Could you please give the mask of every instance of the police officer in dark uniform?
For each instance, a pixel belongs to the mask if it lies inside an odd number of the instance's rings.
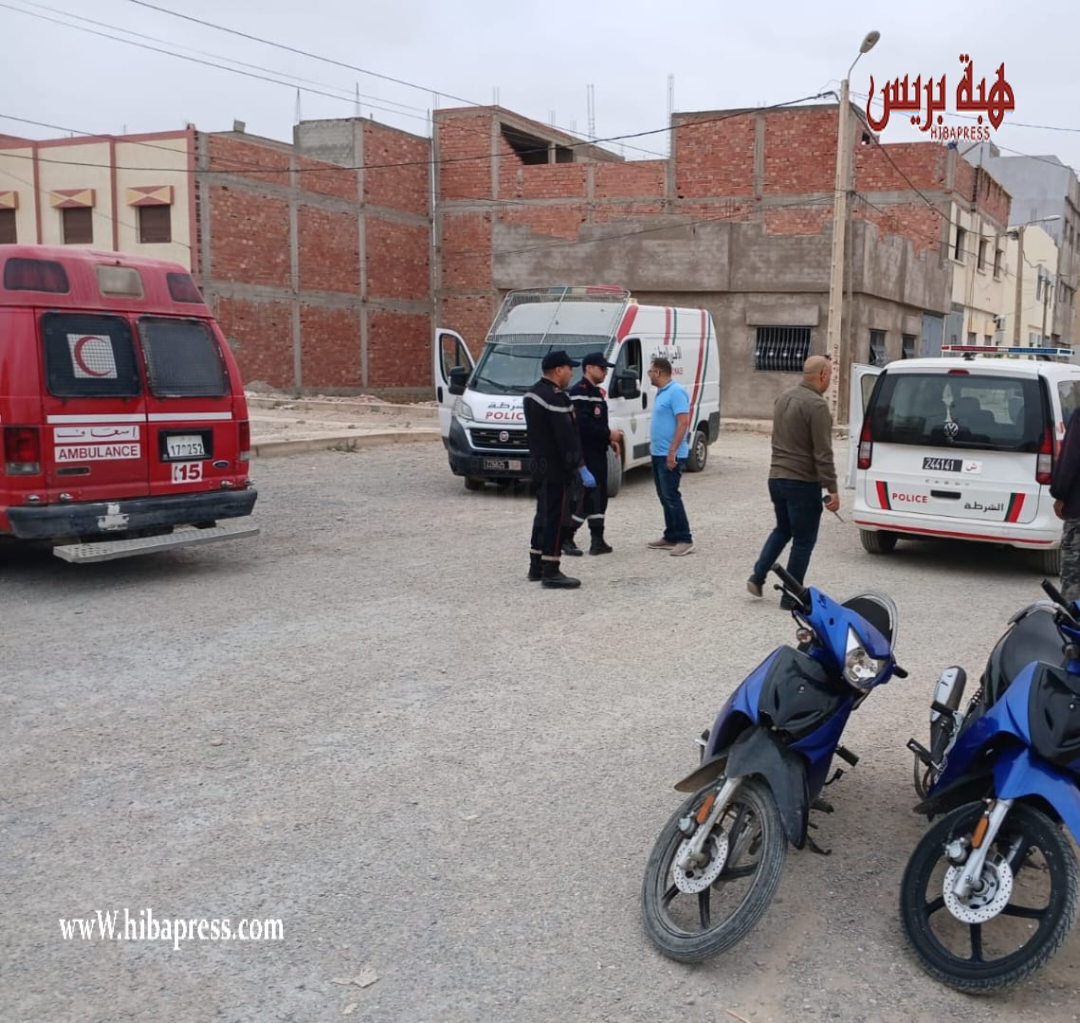
[[[524,394],[523,404],[531,461],[530,467],[537,490],[537,503],[531,536],[529,580],[541,580],[545,588],[571,588],[580,586],[580,580],[565,576],[560,569],[562,532],[568,492],[571,483],[577,475],[587,488],[597,483],[585,465],[573,408],[566,390],[571,381],[573,368],[579,365],[564,351],[550,351],[542,360],[543,377]]]
[[[589,489],[583,489],[572,511],[562,549],[564,553],[578,555],[582,553],[574,542],[574,531],[587,521],[592,539],[588,553],[595,555],[610,553],[612,549],[604,540],[605,517],[607,502],[608,458],[607,453],[609,446],[617,450],[623,434],[609,428],[606,396],[601,384],[614,364],[607,361],[603,352],[594,352],[582,358],[582,378],[570,389],[570,398],[575,411],[586,466],[596,481],[596,487]]]

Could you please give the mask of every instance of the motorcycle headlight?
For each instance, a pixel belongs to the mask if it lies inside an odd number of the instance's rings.
[[[452,409],[454,416],[464,421],[476,421],[477,417],[474,414],[469,405],[463,398],[458,397]]]
[[[860,689],[866,689],[883,670],[886,664],[886,660],[871,657],[854,630],[849,626],[843,670],[844,679],[851,685]]]

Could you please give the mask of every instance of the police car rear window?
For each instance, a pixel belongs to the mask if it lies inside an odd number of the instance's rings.
[[[41,320],[47,387],[50,394],[58,398],[97,397],[133,397],[141,394],[141,383],[130,324],[122,317],[90,314],[45,313]]]
[[[139,332],[151,393],[157,397],[223,397],[230,393],[227,370],[216,340],[205,321],[184,319],[143,317],[139,321]]]
[[[1046,428],[1046,415],[1040,379],[1033,377],[1005,377],[996,375],[928,373],[885,373],[874,396],[871,414],[871,433],[875,442],[940,447],[1037,452]]]

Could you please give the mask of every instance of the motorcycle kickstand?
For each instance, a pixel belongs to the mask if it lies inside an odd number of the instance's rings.
[[[808,831],[805,840],[807,845],[811,851],[819,855],[826,856],[831,855],[832,849],[824,850],[814,840]],[[808,828],[817,828],[816,823],[808,822]]]

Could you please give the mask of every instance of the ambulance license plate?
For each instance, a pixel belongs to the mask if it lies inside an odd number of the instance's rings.
[[[206,454],[202,436],[194,433],[194,435],[178,435],[166,437],[166,446],[167,454],[170,459],[189,458],[204,458]]]

